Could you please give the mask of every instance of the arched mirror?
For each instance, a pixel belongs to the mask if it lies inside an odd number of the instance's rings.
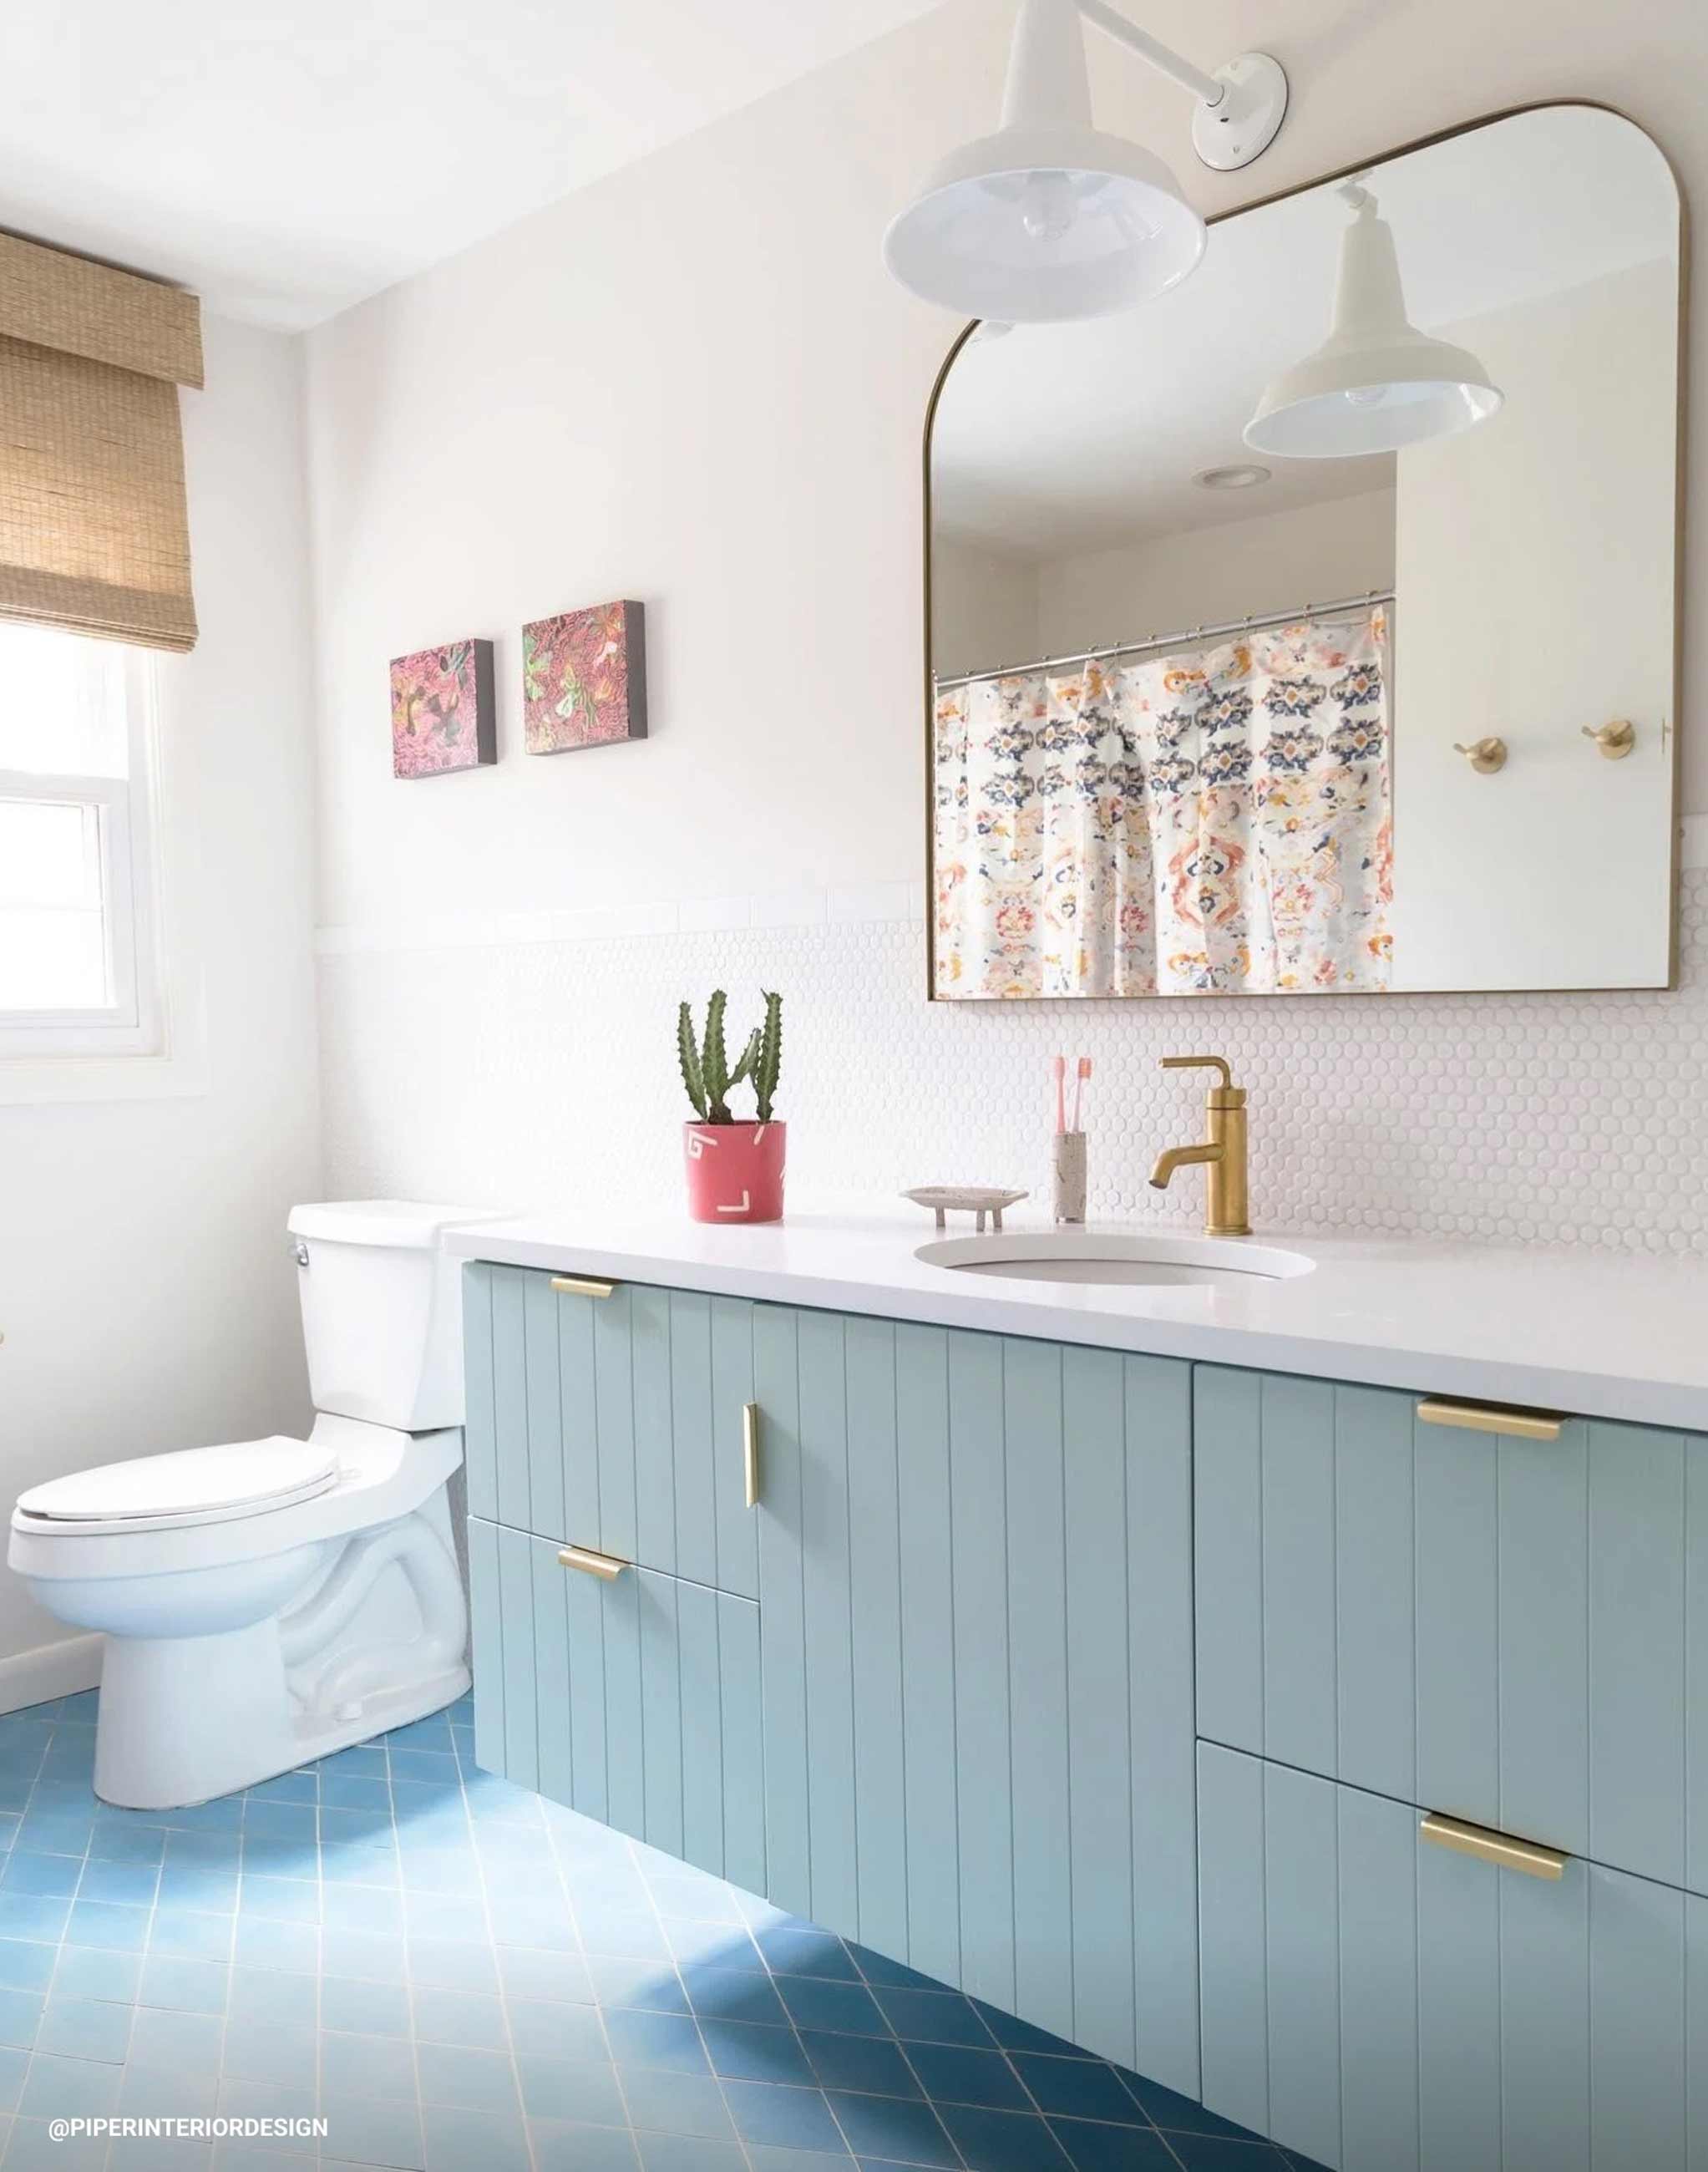
[[[945,366],[927,427],[931,992],[941,999],[1664,987],[1673,975],[1681,210],[1668,163],[1637,126],[1599,108],[1556,105],[1477,126],[1216,223],[1200,270],[1146,307],[1089,323],[970,328]]]

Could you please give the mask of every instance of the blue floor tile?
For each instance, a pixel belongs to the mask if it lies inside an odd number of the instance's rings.
[[[1165,2138],[1186,2172],[1286,2172],[1286,2163],[1280,2152],[1255,2138],[1174,2132]]]
[[[996,2109],[1029,2110],[1036,2109],[1009,2060],[999,2051],[964,2046],[917,2043],[909,2046],[909,2056],[926,2095],[937,2101],[961,2103]],[[1133,2116],[1136,2111],[1130,2099],[1125,2100],[1124,2116]]]
[[[113,2064],[123,2064],[132,2032],[133,2008],[121,2003],[83,1999],[55,1992],[46,2002],[35,2039],[36,2052]]]
[[[231,1970],[223,1965],[157,1955],[142,1962],[138,2001],[142,2005],[202,2013],[223,2013],[226,2008]]]
[[[838,2089],[871,2093],[893,2097],[919,2097],[926,2094],[900,2046],[892,2040],[802,2030],[799,2036],[818,2084],[827,2090]]]
[[[813,2084],[815,2078],[798,2037],[792,2030],[751,2024],[708,2021],[701,2023],[701,2032],[715,2072],[722,2077],[760,2082]]]
[[[323,2148],[340,2152],[349,2162],[399,2169],[400,2172],[426,2172],[421,2112],[416,2103],[370,2099],[348,2099],[328,2095],[322,2099],[327,2132]]]
[[[626,2125],[625,2103],[615,2068],[607,2062],[558,2061],[518,2056],[516,2062],[523,2105],[529,2122],[540,2120],[606,2126]]]
[[[518,2056],[597,2063],[610,2059],[610,2046],[601,2013],[595,2007],[513,1999],[507,2000],[504,2009],[510,2045]],[[416,2033],[422,2037],[423,2025],[418,2018]]]
[[[1178,2160],[1168,2144],[1154,2128],[1118,2126],[1059,2118],[1050,2122],[1054,2135],[1068,2155],[1076,2172],[1179,2172]],[[1247,2172],[1278,2172],[1278,2168],[1263,2166],[1260,2161],[1249,2167]]]
[[[787,1975],[776,1979],[778,1992],[792,2022],[799,2028],[882,2037],[889,2034],[889,2026],[872,1993],[857,1981],[844,1982]]]
[[[0,1938],[0,1987],[45,1990],[52,1975],[56,1949],[53,1944]]]
[[[1032,2026],[474,1768],[465,1707],[228,1798],[184,1810],[132,1814],[96,1804],[90,1791],[92,1705],[0,1718],[0,2134],[14,2121],[4,2172],[35,2164],[78,2172],[78,2145],[51,2142],[48,2120],[108,2114],[307,2117],[321,2101],[334,2128],[318,2155],[326,2172],[831,2172],[939,2166],[974,2172],[1287,2172],[1282,2153],[1183,2099]],[[105,2172],[311,2172],[314,2147],[136,2142],[109,2165],[103,2142],[87,2161]]]
[[[529,2172],[529,2155],[524,2125],[519,2114],[498,2114],[436,2106],[424,2122],[427,2172]]]
[[[1141,2125],[1145,2117],[1114,2068],[1100,2062],[1053,2057],[1018,2051],[1011,2055],[1012,2066],[1040,2109],[1047,2114]]]
[[[734,2081],[725,2083],[724,2091],[739,2134],[744,2142],[846,2155],[850,2153],[824,2093],[815,2088],[789,2087],[762,2083]]]
[[[749,2161],[739,2144],[717,2142],[660,2132],[643,2132],[636,2135],[644,2172],[749,2172]]]
[[[685,2072],[708,2072],[708,2061],[696,2021],[689,2017],[614,2008],[605,2013],[604,2022],[612,2056],[619,2064]]]
[[[625,2069],[620,2080],[631,2122],[638,2130],[656,2130],[715,2140],[733,2141],[735,2130],[720,2085],[711,2075],[674,2073],[655,2069]]]
[[[0,2046],[27,2050],[35,2046],[45,2003],[43,1993],[13,1989],[0,1990]]]
[[[529,2119],[529,2128],[537,2172],[636,2172],[638,2163],[634,2139],[626,2128]]]
[[[991,2035],[969,2000],[955,1992],[899,1988],[878,1991],[873,1994],[889,2024],[904,2041],[955,2043],[991,2048]]]
[[[940,2116],[970,2172],[1071,2172],[1071,2162],[1040,2116],[961,2105],[939,2106]]]
[[[827,2091],[828,2101],[851,2149],[863,2154],[886,2153],[909,2163],[931,2166],[959,2167],[960,2159],[932,2105],[923,2101]]]
[[[777,1973],[857,1981],[859,1974],[841,1939],[811,1927],[788,1925],[762,1927],[754,1934],[754,1941],[770,1967]]]

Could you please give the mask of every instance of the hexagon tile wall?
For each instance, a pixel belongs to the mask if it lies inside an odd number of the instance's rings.
[[[593,1186],[667,1208],[680,1202],[679,1104],[671,1036],[677,999],[727,985],[736,1012],[754,1008],[761,985],[787,992],[787,1045],[780,1111],[790,1119],[793,1189],[889,1192],[934,1180],[1014,1183],[1047,1196],[1051,1054],[1089,1052],[1096,1061],[1088,1126],[1092,1214],[1190,1222],[1202,1211],[1195,1183],[1159,1198],[1143,1181],[1157,1148],[1196,1136],[1202,1082],[1158,1072],[1160,1054],[1216,1049],[1251,1091],[1254,1223],[1307,1234],[1347,1228],[1708,1255],[1708,870],[1684,879],[1681,987],[1671,993],[953,1006],[924,1003],[921,932],[913,919],[851,919],[691,933],[648,915],[658,932],[560,940],[561,922],[473,921],[433,939],[327,930],[320,971],[329,1180],[333,1196],[454,1196],[521,1208],[572,1205]]]

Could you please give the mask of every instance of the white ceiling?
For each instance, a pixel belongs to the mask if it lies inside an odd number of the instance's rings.
[[[3,0],[0,13],[0,226],[176,279],[199,290],[210,309],[289,329],[312,324],[586,183],[926,13],[933,0],[279,0],[270,8],[230,0]]]
[[[1138,310],[1082,324],[1022,327],[964,348],[943,390],[932,444],[934,515],[940,532],[1027,562],[1106,549],[1363,492],[1392,481],[1393,459],[1270,462],[1272,480],[1255,490],[1216,493],[1193,484],[1196,471],[1251,459],[1240,435],[1265,382],[1318,346],[1328,333],[1339,244],[1350,213],[1334,190],[1322,187],[1213,227],[1203,266],[1179,287]],[[1601,110],[1571,106],[1527,113],[1374,168],[1368,180],[1394,234],[1412,320],[1434,331],[1676,252],[1678,217],[1677,187],[1653,142],[1630,123]]]

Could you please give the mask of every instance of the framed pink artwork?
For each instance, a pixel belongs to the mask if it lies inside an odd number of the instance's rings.
[[[636,601],[620,601],[555,616],[527,624],[523,628],[523,646],[525,747],[529,754],[548,754],[642,739],[647,731],[643,605]]]
[[[482,640],[466,640],[424,650],[393,660],[389,665],[394,776],[411,778],[454,772],[497,762],[492,642]]]

